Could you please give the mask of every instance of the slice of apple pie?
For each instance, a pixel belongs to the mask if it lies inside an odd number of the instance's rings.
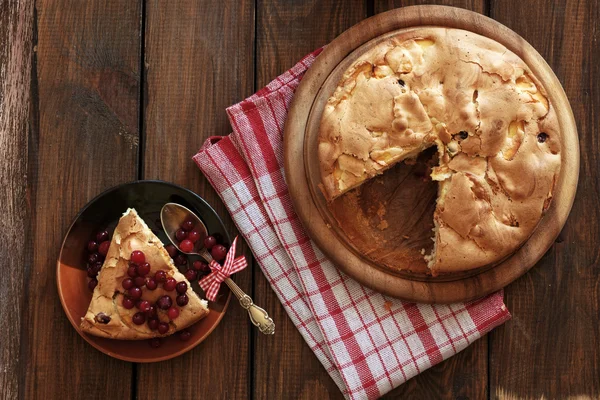
[[[209,312],[206,300],[201,299],[192,289],[189,281],[178,271],[161,241],[149,228],[134,209],[128,209],[121,218],[116,228],[103,266],[98,277],[98,284],[95,288],[87,313],[82,319],[80,327],[83,331],[94,335],[116,339],[137,340],[166,336],[187,327],[205,317]]]

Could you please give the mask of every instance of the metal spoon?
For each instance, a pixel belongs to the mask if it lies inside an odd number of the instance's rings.
[[[188,219],[193,221],[195,225],[194,230],[200,233],[201,238],[208,236],[207,228],[197,215],[187,208],[181,205],[174,203],[167,203],[162,208],[160,215],[162,225],[164,230],[172,244],[181,251],[175,238],[176,231],[180,228],[182,223]],[[232,279],[228,278],[223,282],[225,282],[238,299],[242,307],[247,310],[251,321],[263,334],[274,334],[275,328],[274,323],[265,310],[255,305],[251,297],[244,293]],[[195,245],[194,251],[187,253],[182,251],[182,253],[190,255],[197,255],[201,257],[209,263],[213,260],[212,256],[207,249],[203,247],[203,243],[199,240]]]

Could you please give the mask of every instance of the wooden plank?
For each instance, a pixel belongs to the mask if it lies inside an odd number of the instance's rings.
[[[256,61],[257,89],[261,88],[277,76],[294,65],[299,59],[317,48],[326,44],[346,29],[364,19],[367,13],[366,2],[362,1],[342,2],[318,0],[299,2],[279,1],[259,1],[257,5],[257,36]],[[254,372],[254,398],[261,399],[328,398],[342,398],[341,393],[294,326],[258,266],[254,274],[255,288],[255,300],[266,308],[273,317],[277,325],[276,333],[274,338],[255,335],[253,344],[255,353]]]
[[[488,390],[488,371],[487,367],[488,341],[487,335],[476,342],[462,352],[439,364],[410,380],[388,394],[385,398],[454,398],[479,399],[486,397]],[[439,1],[417,0],[375,0],[374,7],[375,14],[397,7],[426,4],[447,5],[469,9],[484,14],[486,5],[484,0],[447,0]]]
[[[542,398],[600,398],[600,327],[598,320],[600,313],[600,270],[598,266],[600,233],[600,206],[598,202],[600,159],[598,154],[600,130],[597,117],[600,112],[600,48],[598,44],[598,22],[600,15],[597,1],[510,1],[492,2],[491,15],[524,37],[544,56],[561,81],[570,100],[578,126],[581,148],[581,162],[579,188],[570,217],[558,240],[536,267],[506,289],[507,305],[514,319],[490,335],[490,393],[492,398],[505,399]]]
[[[444,5],[463,8],[478,12],[478,13],[485,14],[486,4],[486,0],[374,0],[374,10],[376,14],[394,8],[418,5],[428,5],[426,4]]]
[[[23,227],[29,251],[25,266],[28,273],[23,301],[25,306],[22,334],[22,378],[25,382],[24,398],[126,398],[131,394],[131,364],[114,359],[95,350],[80,337],[68,322],[57,297],[55,276],[56,260],[64,233],[80,208],[95,195],[109,187],[135,178],[138,134],[140,42],[140,6],[138,2],[114,0],[71,1],[67,0],[38,0],[37,5],[37,67],[33,69],[32,85],[39,90],[39,126],[32,129],[29,139],[28,186],[27,198],[31,212],[29,222]]]
[[[191,159],[208,136],[229,134],[230,130],[225,111],[227,106],[251,94],[253,90],[254,1],[214,0],[200,2],[193,0],[178,0],[166,2],[148,1],[146,12],[145,55],[146,68],[145,90],[143,177],[147,179],[161,179],[174,182],[195,191],[212,205],[225,222],[231,233],[235,234],[234,226],[221,201]],[[247,314],[233,298],[223,321],[205,342],[186,354],[166,362],[138,367],[137,393],[140,398],[187,398],[200,397],[221,398],[248,398],[250,389],[250,327]],[[251,294],[252,268],[235,275],[235,280],[242,289]],[[169,383],[165,384],[164,376],[169,376]]]
[[[28,138],[31,125],[29,120],[31,87],[31,63],[33,43],[34,1],[24,1],[15,5],[7,1],[0,1],[0,187],[0,213],[3,217],[0,226],[0,261],[5,281],[0,287],[0,320],[4,322],[0,326],[0,398],[5,399],[17,398],[23,391],[20,364],[20,348],[26,344],[19,333],[22,329],[22,317],[25,301],[24,290],[26,285],[25,278],[28,274],[27,255],[29,249],[23,237],[31,210],[27,201],[27,186]]]

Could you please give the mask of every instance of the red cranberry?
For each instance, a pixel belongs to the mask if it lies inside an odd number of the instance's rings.
[[[176,297],[176,302],[178,306],[182,307],[188,304],[189,300],[188,296],[186,294],[182,294]]]
[[[164,295],[159,298],[156,304],[158,308],[164,310],[168,310],[172,305],[172,300],[170,296],[166,295]]]
[[[167,278],[165,283],[163,284],[163,288],[167,291],[171,291],[175,290],[177,282],[174,278],[170,277],[168,278]]]
[[[193,231],[189,232],[187,239],[193,243],[197,243],[200,238],[200,233],[197,231]]]
[[[155,304],[151,305],[149,310],[146,313],[147,316],[150,317],[154,318],[158,318],[158,314],[157,314]]]
[[[184,274],[184,275],[189,282],[195,281],[198,277],[198,273],[197,271],[193,269],[188,269]]]
[[[179,241],[185,240],[187,237],[188,233],[182,229],[178,229],[175,234],[176,239]]]
[[[93,253],[88,256],[88,264],[92,265],[99,261],[99,254],[97,253]]]
[[[108,252],[110,245],[110,241],[103,241],[105,242],[101,242],[98,247],[98,251],[101,255],[106,256]]]
[[[158,326],[158,332],[161,334],[166,334],[169,330],[169,324],[164,322],[160,322]]]
[[[130,261],[135,264],[139,265],[144,263],[145,261],[145,256],[143,252],[138,250],[134,250],[131,254],[130,257]]]
[[[175,265],[181,266],[186,265],[187,265],[187,258],[185,255],[181,254],[179,254],[174,260]]]
[[[93,272],[94,272],[94,276],[97,276],[102,268],[102,263],[96,263],[91,267]]]
[[[151,291],[156,289],[158,285],[154,278],[146,278],[146,288]]]
[[[194,261],[192,265],[193,269],[200,272],[206,272],[210,271],[208,264],[205,263],[201,261],[197,260],[198,261]]]
[[[87,269],[88,276],[91,278],[93,278],[97,277],[97,276],[100,271],[102,267],[102,263],[98,262],[92,266],[89,266]]]
[[[179,336],[180,340],[184,341],[188,341],[191,337],[191,333],[189,330],[185,329],[179,332]]]
[[[169,244],[165,246],[165,250],[170,254],[168,255],[172,258],[175,258],[177,254],[177,249],[173,244]]]
[[[97,285],[98,283],[98,281],[94,278],[88,282],[88,289],[91,291],[93,291]]]
[[[221,261],[221,260],[225,259],[227,253],[227,249],[222,245],[215,245],[211,250],[211,254],[213,258],[217,261]]]
[[[108,240],[109,239],[109,235],[108,231],[104,230],[105,231],[98,232],[96,236],[96,241],[97,243],[101,243]]]
[[[159,321],[158,319],[152,318],[147,320],[148,328],[149,326],[150,330],[154,330],[153,331],[158,329]]]
[[[106,324],[107,324],[111,321],[111,317],[105,314],[106,313],[99,312],[95,317],[95,321],[99,323]]]
[[[134,278],[138,275],[137,273],[137,269],[135,265],[131,265],[131,263],[127,270],[127,275],[132,278]]]
[[[136,325],[141,325],[145,323],[146,319],[146,317],[144,313],[142,312],[138,312],[133,315],[132,320]]]
[[[126,309],[131,309],[135,306],[135,302],[131,299],[127,297],[123,297],[122,304],[122,306]]]
[[[194,246],[193,242],[188,239],[182,240],[179,246],[182,252],[187,253],[191,253],[193,250]]]
[[[160,270],[156,272],[154,276],[154,279],[157,283],[161,283],[166,281],[166,274],[164,270]]]
[[[172,307],[168,309],[167,313],[170,320],[175,320],[179,315],[179,309],[175,307]]]
[[[137,308],[142,312],[147,313],[150,309],[151,305],[149,301],[145,300],[141,300],[137,305]]]
[[[128,295],[133,299],[139,299],[142,295],[142,290],[138,287],[134,286],[128,290]]]
[[[105,313],[99,312],[95,317],[95,321],[103,324],[107,324],[111,321],[111,317],[105,314]]]
[[[208,250],[209,250],[218,243],[215,237],[213,236],[209,236],[204,239],[204,247]]]
[[[181,228],[185,231],[191,231],[194,227],[195,225],[193,221],[191,220],[187,220],[182,223]]]
[[[140,276],[138,276],[133,279],[134,283],[135,286],[140,288],[144,286],[146,282],[145,278]]]
[[[176,289],[177,293],[181,294],[186,293],[186,292],[188,288],[187,283],[183,281],[176,283]]]
[[[137,268],[137,272],[140,276],[144,277],[145,276],[149,273],[151,268],[149,263],[141,263],[143,264],[139,264]]]
[[[92,253],[96,252],[98,248],[98,243],[92,240],[88,242],[87,247],[88,252]]]
[[[97,274],[98,273],[99,273],[102,268],[103,264],[102,262],[98,262],[96,263],[95,263],[93,267]]]
[[[122,287],[127,290],[128,290],[134,286],[134,282],[131,278],[127,278],[122,281]]]
[[[161,346],[162,342],[160,339],[161,338],[153,338],[148,341],[149,345],[153,348],[158,348]]]

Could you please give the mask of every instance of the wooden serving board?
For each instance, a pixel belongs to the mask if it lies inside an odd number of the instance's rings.
[[[442,6],[414,6],[389,11],[365,20],[346,31],[329,44],[306,73],[296,93],[287,118],[284,136],[284,152],[286,177],[294,207],[309,235],[327,256],[344,272],[363,284],[385,294],[407,300],[430,303],[448,303],[475,299],[502,288],[529,270],[551,246],[565,223],[573,202],[577,186],[579,166],[579,145],[576,126],[570,105],[561,85],[551,69],[535,49],[517,34],[494,20],[467,10]],[[363,52],[391,35],[423,26],[439,26],[463,29],[494,39],[522,58],[543,84],[556,111],[561,129],[562,165],[552,205],[529,240],[517,251],[501,263],[466,272],[432,277],[428,273],[420,251],[430,249],[437,184],[428,178],[427,164],[432,154],[423,154],[414,165],[401,164],[334,201],[329,207],[317,186],[320,180],[317,152],[318,128],[323,108],[343,72]]]

